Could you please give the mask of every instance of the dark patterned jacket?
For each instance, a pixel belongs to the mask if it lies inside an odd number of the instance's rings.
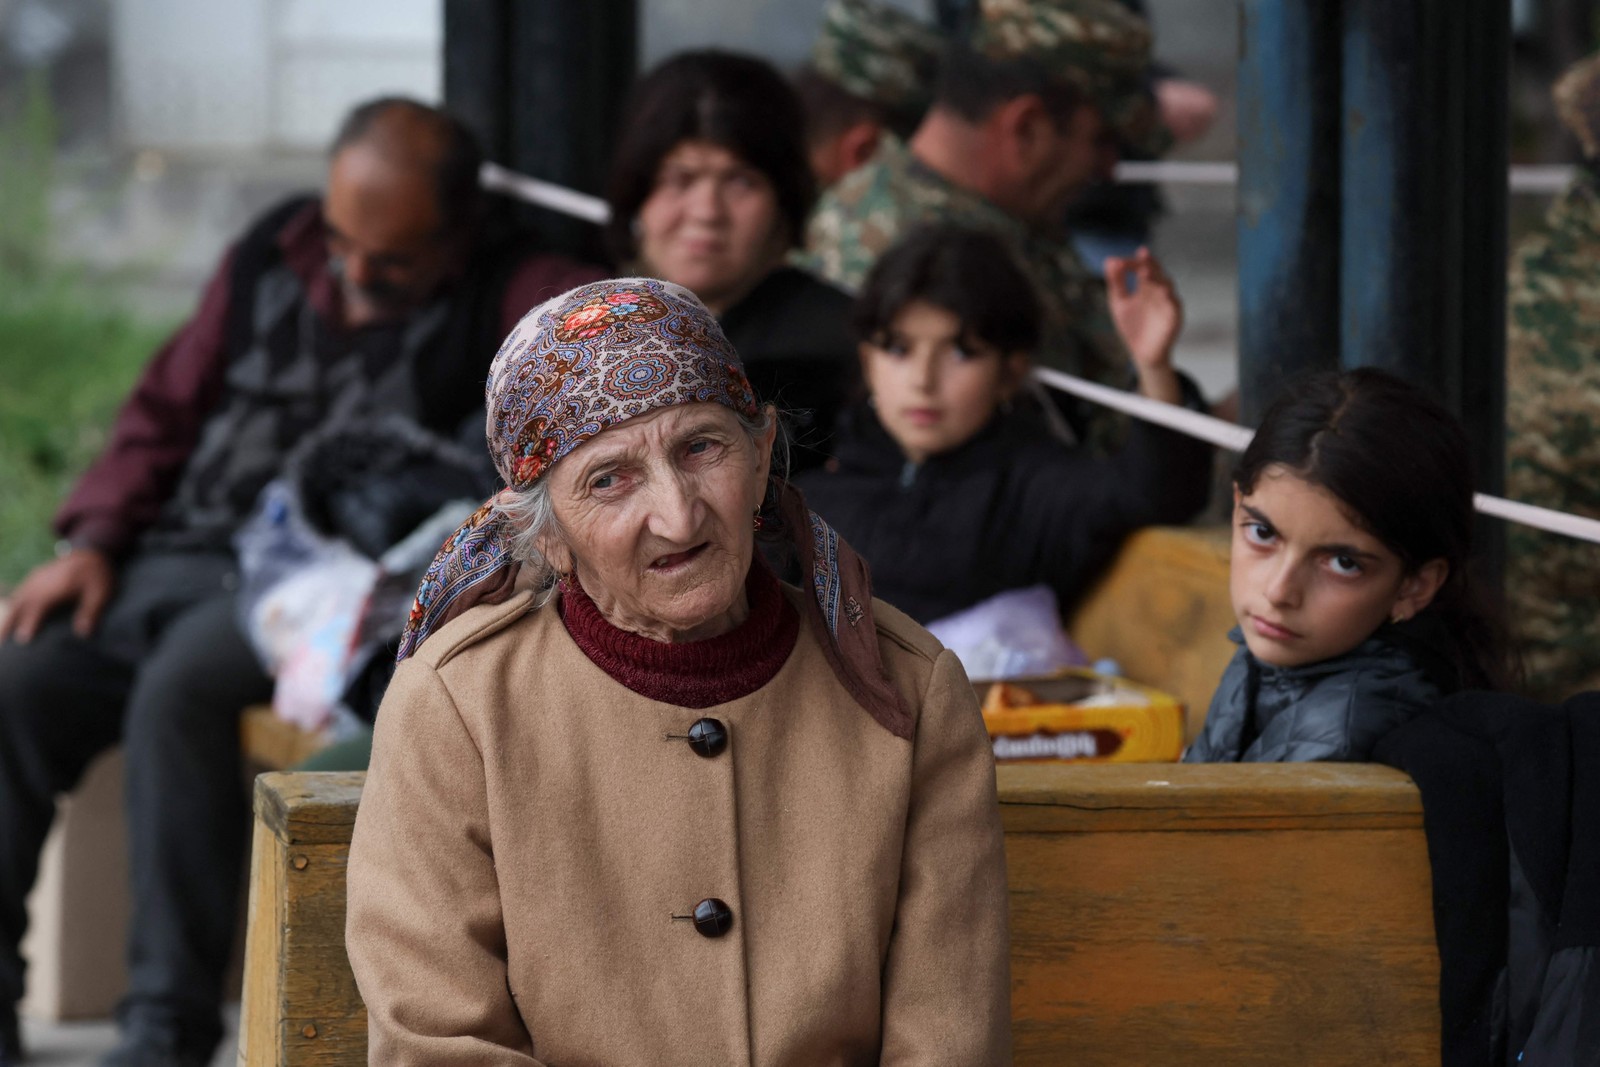
[[[349,331],[336,327],[337,286],[330,269],[319,201],[298,197],[268,212],[230,249],[205,289],[198,311],[155,356],[117,416],[107,447],[81,478],[54,520],[58,536],[120,556],[138,548],[224,551],[262,486],[281,471],[290,449],[310,432],[336,421],[394,412],[440,433],[453,434],[466,416],[482,403],[483,380],[498,343],[527,309],[569,287],[604,276],[601,271],[559,257],[537,254],[515,239],[487,243],[470,258],[471,267],[439,299],[402,322]]]

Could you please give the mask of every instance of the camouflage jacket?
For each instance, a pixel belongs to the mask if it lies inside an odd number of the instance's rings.
[[[962,225],[994,233],[1007,240],[1036,285],[1044,311],[1040,349],[1034,355],[1038,363],[1117,387],[1127,387],[1131,375],[1129,357],[1114,327],[1107,302],[1104,281],[1081,261],[1063,229],[1053,232],[1036,231],[977,194],[956,185],[918,161],[903,141],[885,134],[873,159],[840,180],[822,196],[809,222],[805,249],[796,262],[853,292],[858,290],[876,259],[906,233],[923,224],[940,223]]]
[[[1523,240],[1513,254],[1509,284],[1507,372],[1507,486],[1511,498],[1600,519],[1600,184],[1589,173],[1582,173],[1549,210],[1544,226]],[[1513,525],[1508,534],[1507,596],[1512,635],[1523,657],[1531,693],[1552,701],[1579,690],[1600,688],[1600,546]]]

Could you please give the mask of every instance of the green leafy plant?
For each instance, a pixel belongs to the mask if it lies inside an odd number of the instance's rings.
[[[29,80],[18,104],[0,114],[0,312],[0,595],[49,553],[53,538],[48,521],[74,479],[99,450],[120,401],[170,325],[141,320],[120,303],[115,285],[104,279],[89,280],[80,269],[51,261],[50,189],[55,176],[56,121],[44,80],[39,75]]]

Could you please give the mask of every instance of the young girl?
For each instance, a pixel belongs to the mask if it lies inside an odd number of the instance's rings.
[[[1230,590],[1241,646],[1222,677],[1200,737],[1184,756],[1188,762],[1239,761],[1366,760],[1380,738],[1442,696],[1462,688],[1499,688],[1506,668],[1492,628],[1476,602],[1469,579],[1473,494],[1467,439],[1456,419],[1424,391],[1380,370],[1318,375],[1292,385],[1268,411],[1235,472]]]
[[[1136,422],[1119,453],[1107,459],[1057,441],[1034,404],[1013,403],[1027,378],[1030,352],[1038,340],[1040,308],[1028,280],[996,237],[968,230],[940,227],[914,233],[879,259],[858,300],[854,320],[868,402],[852,411],[838,438],[834,461],[798,480],[810,504],[870,563],[875,594],[926,624],[1003,592],[1043,584],[1054,590],[1062,610],[1070,610],[1129,532],[1146,524],[1183,521],[1205,505],[1211,449],[1184,436]],[[1171,348],[1181,323],[1181,307],[1155,259],[1143,251],[1131,260],[1110,260],[1110,305],[1133,359],[1141,393],[1167,401],[1200,404],[1198,392],[1171,367]]]

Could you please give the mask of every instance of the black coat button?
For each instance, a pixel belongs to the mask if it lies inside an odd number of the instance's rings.
[[[716,898],[707,898],[696,905],[693,914],[693,921],[697,932],[708,938],[719,938],[730,929],[733,923],[733,913],[725,902]]]
[[[698,755],[708,758],[715,757],[726,748],[728,737],[726,729],[720,721],[714,718],[705,717],[698,720],[689,728],[687,739],[690,746]]]

